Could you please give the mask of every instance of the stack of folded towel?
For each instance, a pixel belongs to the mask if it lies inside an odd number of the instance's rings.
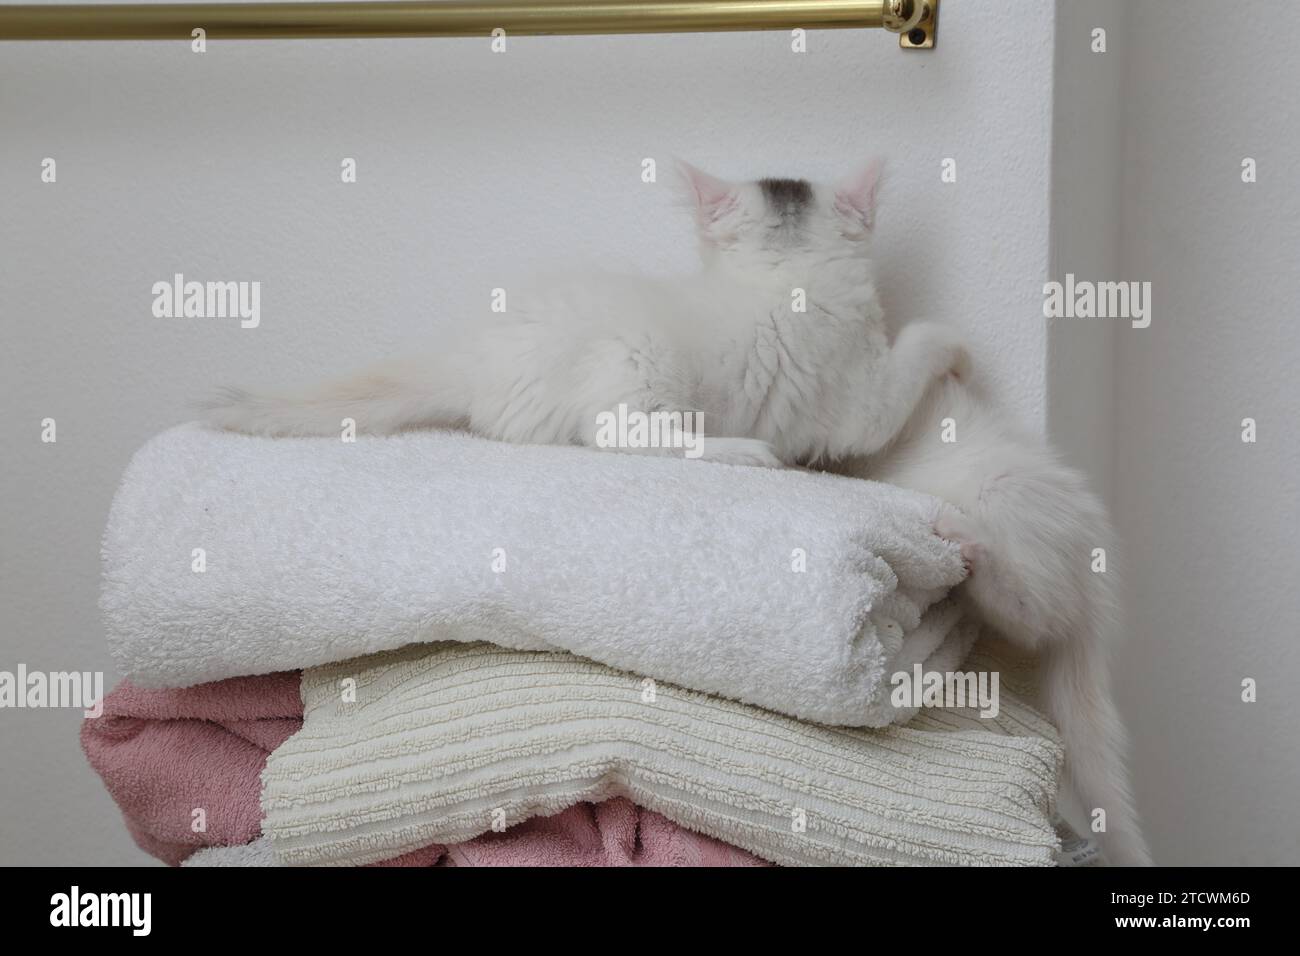
[[[978,632],[944,596],[964,576],[959,550],[931,531],[939,502],[917,493],[849,478],[543,446],[513,446],[446,431],[345,440],[251,438],[187,425],[157,436],[134,457],[113,505],[104,543],[103,607],[112,653],[127,679],[83,727],[82,743],[142,847],[167,862],[218,865],[497,865],[1052,864],[1058,841],[1050,821],[1061,757],[1059,741],[1002,664],[973,651]],[[890,701],[892,673],[954,670],[974,652],[966,668],[1002,670],[1000,711],[994,720],[960,709],[922,710]]]

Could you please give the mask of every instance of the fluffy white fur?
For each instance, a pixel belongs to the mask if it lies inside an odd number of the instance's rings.
[[[880,169],[876,163],[832,189],[788,179],[733,184],[681,164],[702,241],[703,269],[690,277],[663,279],[596,273],[509,292],[508,309],[421,357],[386,362],[360,375],[295,393],[262,394],[228,388],[206,407],[209,421],[234,430],[267,435],[338,434],[343,419],[352,418],[361,432],[384,433],[422,426],[459,426],[487,437],[519,443],[595,444],[598,416],[625,403],[631,411],[703,413],[703,458],[724,462],[768,466],[870,453],[885,445],[904,424],[931,381],[964,364],[965,352],[955,331],[939,323],[913,323],[889,347],[868,251]],[[806,293],[806,311],[794,311],[796,288]],[[651,452],[681,454],[680,450],[644,449]]]
[[[929,493],[951,504],[935,527],[942,536],[960,542],[972,572],[959,591],[985,621],[1015,643],[1040,655],[1044,704],[1060,728],[1066,748],[1066,774],[1087,808],[1105,808],[1108,825],[1103,841],[1109,860],[1120,865],[1148,865],[1151,859],[1139,828],[1125,766],[1126,736],[1111,699],[1107,649],[1118,629],[1114,535],[1104,507],[1088,488],[1084,476],[1063,464],[1051,447],[1022,433],[971,384],[952,377],[935,384],[892,445],[871,457],[843,464],[840,471]],[[1092,551],[1100,546],[1107,551],[1108,571],[1092,572]],[[956,442],[941,441],[944,418],[955,422]]]

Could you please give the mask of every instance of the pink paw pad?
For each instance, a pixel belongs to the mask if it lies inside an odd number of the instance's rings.
[[[986,551],[983,545],[976,540],[975,532],[969,521],[961,513],[951,509],[945,509],[936,521],[933,527],[934,532],[939,536],[960,545],[962,558],[968,574],[972,571],[976,563],[983,561]]]
[[[961,553],[967,572],[972,573],[977,563],[982,563],[985,557],[986,553],[984,546],[976,542],[970,541],[963,541],[961,544]]]

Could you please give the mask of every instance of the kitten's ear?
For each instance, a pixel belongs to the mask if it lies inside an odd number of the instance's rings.
[[[836,188],[836,209],[843,215],[858,222],[867,230],[871,230],[875,222],[877,193],[883,175],[884,161],[878,157],[871,160],[859,170],[842,181]]]
[[[701,224],[707,224],[712,222],[729,207],[736,197],[736,185],[713,176],[682,160],[678,159],[676,163],[677,170],[696,209]]]

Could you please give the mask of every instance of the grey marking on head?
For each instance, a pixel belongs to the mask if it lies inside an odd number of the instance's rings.
[[[813,188],[806,180],[766,178],[758,182],[770,210],[780,217],[782,227],[797,226],[805,216],[813,201]]]

